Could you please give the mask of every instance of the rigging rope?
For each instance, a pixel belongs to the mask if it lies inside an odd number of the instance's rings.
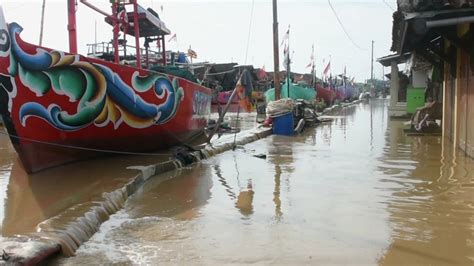
[[[395,12],[396,10],[390,5],[385,1],[387,0],[382,0],[385,5],[393,11]]]
[[[240,131],[239,122],[240,106],[240,105],[239,103],[237,114],[236,122],[236,126]],[[236,139],[237,131],[235,131],[234,134],[233,144],[232,146],[233,148],[231,149],[235,150],[236,148]]]

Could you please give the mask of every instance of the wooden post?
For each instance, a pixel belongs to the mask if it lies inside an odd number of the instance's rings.
[[[279,45],[278,24],[278,17],[277,4],[277,0],[273,0],[273,38],[274,60],[274,78],[275,96],[275,100],[279,100],[280,98],[281,87],[280,84],[280,80],[279,73],[280,75],[279,64]]]

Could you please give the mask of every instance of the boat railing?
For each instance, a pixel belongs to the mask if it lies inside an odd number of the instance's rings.
[[[109,61],[113,61],[114,49],[113,44],[109,42],[101,42],[99,43],[87,44],[88,49],[87,56],[92,57],[100,58]],[[141,63],[143,65],[149,64],[154,65],[163,63],[163,57],[161,52],[149,49],[144,48],[140,48],[140,58],[142,58]],[[131,45],[121,45],[118,49],[120,61],[124,62],[128,64],[136,63],[136,47]],[[167,52],[167,62],[171,62],[171,55]],[[148,58],[148,62],[146,62],[146,58]]]

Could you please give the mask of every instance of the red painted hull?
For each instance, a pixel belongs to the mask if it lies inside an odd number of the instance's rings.
[[[317,93],[317,98],[324,100],[327,105],[332,105],[332,104],[336,98],[336,94],[335,91],[329,88],[324,88],[318,84],[316,87]]]
[[[53,51],[23,42],[14,28],[9,27],[11,45],[8,50],[0,51],[0,73],[2,77],[1,84],[9,88],[0,95],[0,105],[6,105],[0,110],[8,132],[25,169],[29,173],[71,162],[85,159],[103,154],[92,149],[122,152],[149,152],[186,142],[201,132],[206,125],[210,114],[211,90],[186,80],[172,76],[95,59]]]

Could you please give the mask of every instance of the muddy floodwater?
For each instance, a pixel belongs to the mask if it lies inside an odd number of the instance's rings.
[[[75,257],[53,259],[52,264],[154,264],[167,263],[184,265],[193,264],[240,264],[393,265],[474,265],[474,162],[453,149],[452,144],[440,137],[406,137],[403,132],[403,121],[390,121],[387,116],[387,100],[371,100],[345,109],[332,116],[334,121],[307,130],[302,134],[294,137],[272,136],[208,159],[194,166],[153,178],[125,203],[124,207],[101,226],[99,232],[77,250]],[[107,158],[85,164],[70,165],[42,174],[43,179],[25,176],[8,141],[0,136],[0,193],[4,208],[0,210],[3,236],[34,231],[36,224],[78,203],[92,200],[103,192],[126,183],[130,173],[122,167],[150,163],[158,158],[148,157]]]

